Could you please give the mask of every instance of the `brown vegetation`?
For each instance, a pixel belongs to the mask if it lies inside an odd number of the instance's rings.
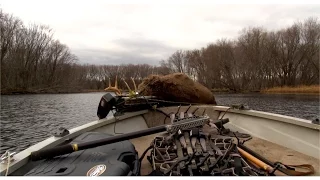
[[[211,91],[199,83],[192,80],[186,75],[182,73],[176,73],[167,75],[163,76],[155,75],[150,75],[148,78],[144,79],[142,83],[138,85],[138,90],[141,95],[156,96],[163,99],[174,101],[182,102],[199,103],[212,104],[216,104],[215,99]]]
[[[275,87],[267,89],[262,90],[261,92],[264,93],[295,93],[312,94],[320,94],[320,86],[318,85],[313,85],[309,86],[301,85],[302,86],[292,87],[285,86],[281,87]]]

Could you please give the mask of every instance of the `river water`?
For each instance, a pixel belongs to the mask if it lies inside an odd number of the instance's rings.
[[[51,133],[55,131],[60,127],[64,127],[69,129],[98,119],[96,114],[99,101],[105,93],[100,92],[98,93],[57,94],[16,95],[1,95],[0,147],[0,154],[2,154],[7,150],[19,152],[51,136]],[[219,105],[246,104],[252,109],[292,116],[312,120],[319,118],[319,96],[315,95],[294,95],[262,94],[215,94],[216,100]]]

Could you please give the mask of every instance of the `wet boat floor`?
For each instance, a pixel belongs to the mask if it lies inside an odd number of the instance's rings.
[[[285,147],[275,144],[265,140],[254,137],[250,140],[245,143],[246,146],[270,161],[275,162],[281,162],[288,165],[293,165],[310,164],[314,167],[315,171],[320,171],[319,166],[319,159],[314,158],[303,154]],[[151,135],[138,138],[130,140],[134,145],[140,156],[150,145],[155,136],[161,135],[162,133]],[[152,172],[152,168],[146,157],[149,155],[149,151],[144,158],[142,162],[141,169],[141,175],[147,175]],[[285,175],[278,171],[277,170],[276,175]],[[313,175],[320,175],[317,173]],[[298,169],[302,172],[303,170]]]

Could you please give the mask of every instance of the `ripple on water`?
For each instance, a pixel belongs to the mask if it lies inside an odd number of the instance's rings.
[[[2,154],[7,150],[19,152],[51,136],[51,133],[55,131],[60,127],[64,127],[70,129],[98,119],[96,115],[97,107],[101,97],[105,93],[80,93],[78,94],[58,94],[36,95],[21,95],[1,96],[0,145],[0,153]],[[319,117],[319,96],[293,95],[271,95],[249,94],[215,94],[218,105],[246,104],[252,109],[292,116],[312,120]]]

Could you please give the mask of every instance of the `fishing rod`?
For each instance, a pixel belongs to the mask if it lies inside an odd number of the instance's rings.
[[[194,117],[189,117],[178,119],[172,124],[158,126],[143,130],[114,136],[98,140],[87,142],[76,144],[70,144],[59,146],[53,148],[40,150],[39,151],[35,151],[31,153],[30,158],[33,161],[35,161],[53,157],[67,154],[78,151],[96,147],[113,143],[121,141],[128,140],[140,137],[158,133],[163,132],[167,132],[173,134],[180,130],[184,130],[189,129],[195,127],[200,127],[206,124],[211,125],[213,124],[219,128],[225,124],[229,122],[229,119],[224,119],[218,120],[214,122],[207,116],[192,116]]]
[[[204,117],[196,116],[185,118],[183,120],[179,118],[179,122],[169,125],[165,125],[154,127],[147,129],[135,132],[114,136],[108,138],[77,144],[70,144],[59,146],[52,148],[31,152],[30,159],[34,161],[57,156],[71,153],[77,151],[96,147],[113,143],[126,140],[132,139],[165,131],[172,132],[189,127],[203,126],[206,123],[210,124],[208,116]],[[126,109],[124,105],[128,99],[123,97],[115,96],[110,93],[106,93],[108,94],[103,95],[99,103],[97,112],[97,116],[101,119],[105,118],[109,113],[112,109],[113,111],[115,106],[117,110],[121,110]],[[155,98],[153,97],[144,97],[141,99],[135,99],[139,102],[134,104],[128,105],[131,110],[143,109],[149,109],[153,106],[158,104],[151,104],[147,98]],[[221,126],[229,121],[228,119],[216,121],[216,126]],[[138,100],[143,100],[143,103],[142,103]]]

